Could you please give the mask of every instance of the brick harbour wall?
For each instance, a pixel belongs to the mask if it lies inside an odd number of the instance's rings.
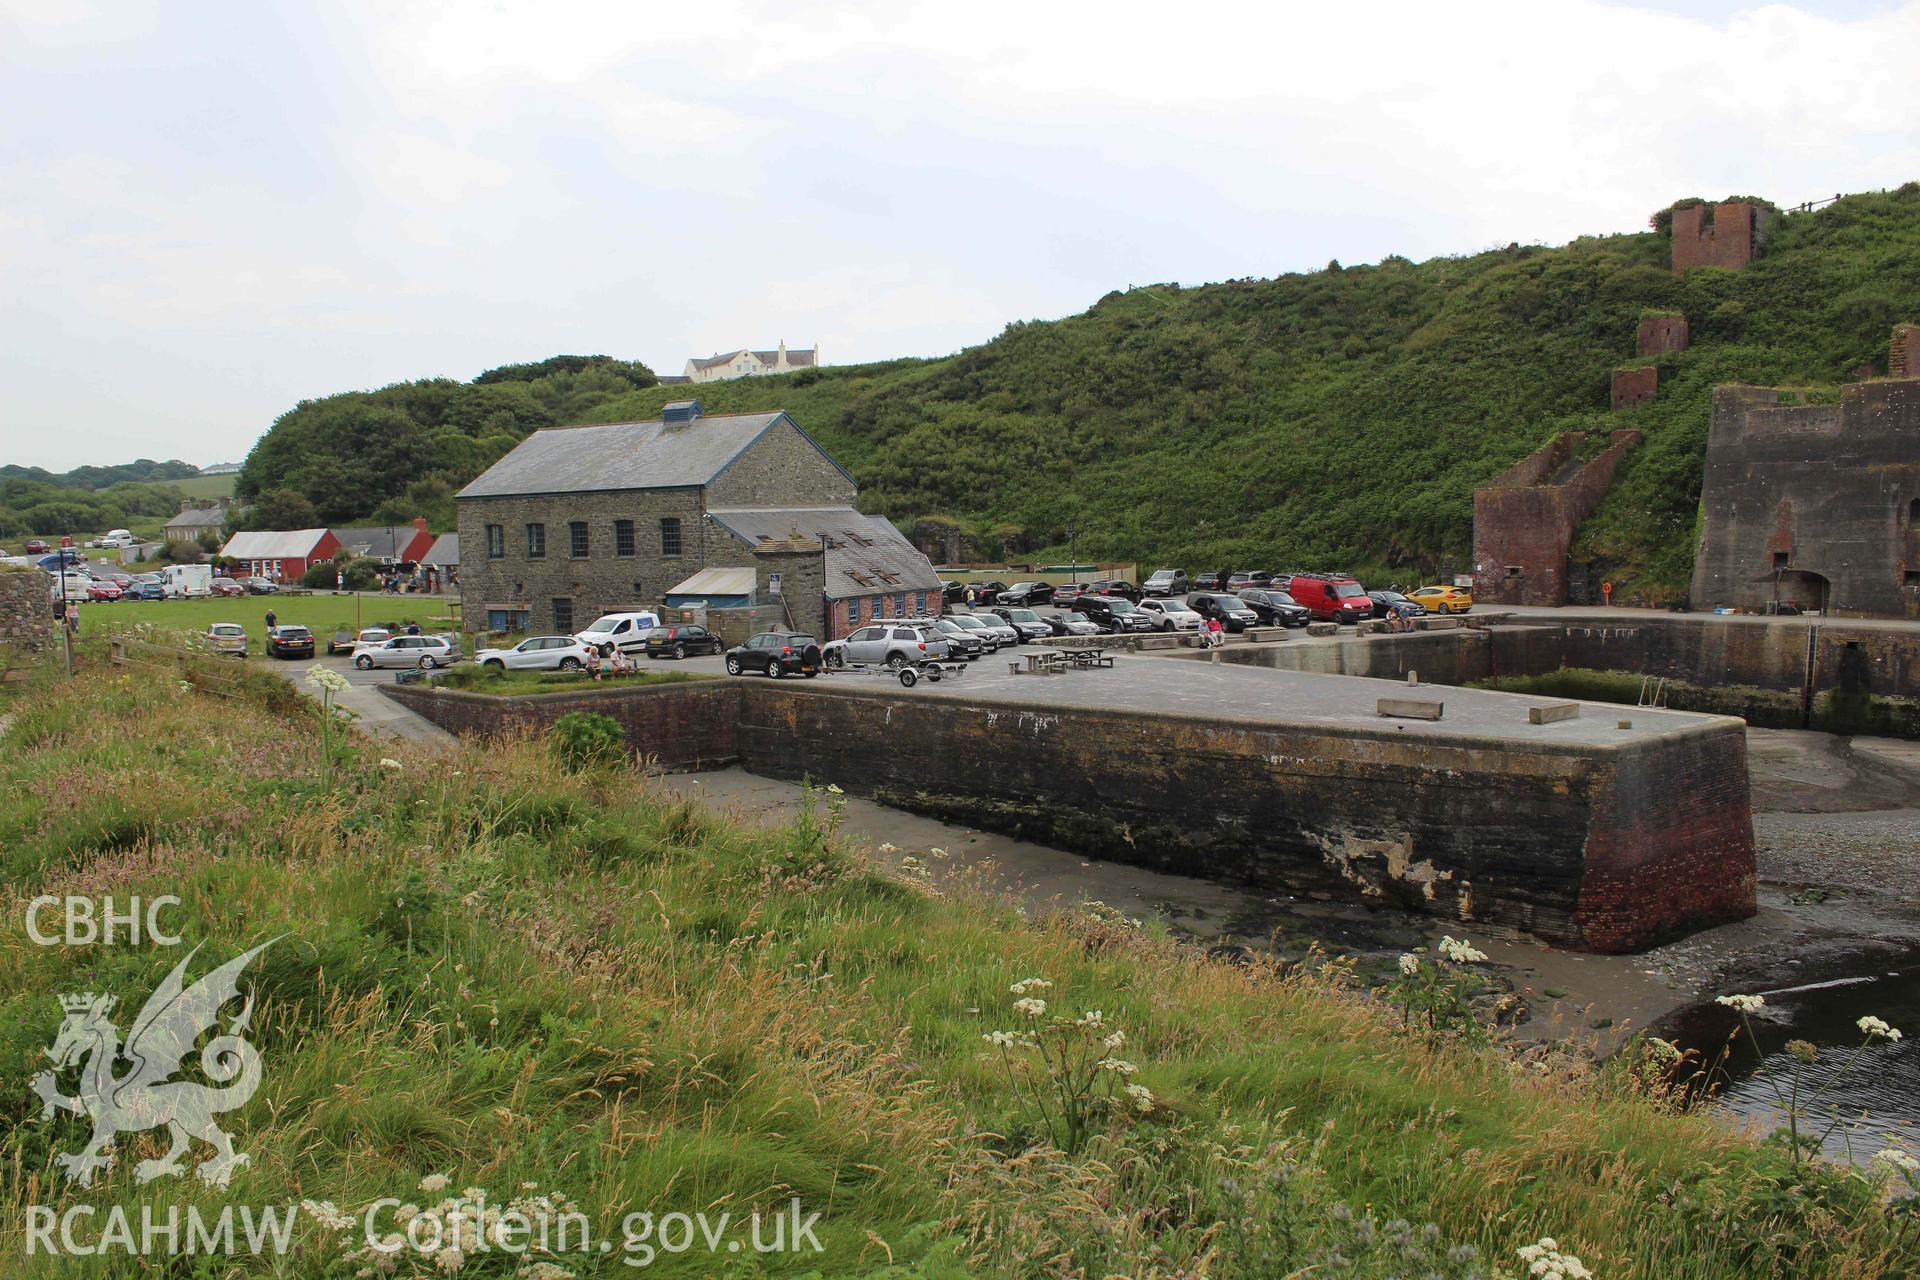
[[[659,770],[671,772],[720,767],[737,762],[734,732],[739,718],[740,683],[716,680],[625,688],[606,686],[521,697],[506,697],[453,690],[435,690],[418,684],[377,686],[383,694],[453,734],[489,736],[522,732],[541,735],[567,713],[585,711],[610,716],[621,724],[634,751]]]

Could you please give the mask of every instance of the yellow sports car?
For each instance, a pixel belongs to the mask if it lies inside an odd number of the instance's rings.
[[[1456,586],[1434,585],[1422,587],[1408,593],[1408,598],[1419,603],[1435,614],[1464,613],[1473,608],[1474,600],[1470,591]]]

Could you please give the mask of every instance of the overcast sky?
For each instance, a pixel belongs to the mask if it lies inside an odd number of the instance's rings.
[[[0,462],[65,467],[146,457],[237,462],[276,415],[305,397],[570,352],[637,358],[665,373],[716,349],[820,342],[827,363],[946,353],[991,338],[1007,321],[1068,315],[1127,284],[1262,276],[1400,253],[1415,258],[1644,227],[1647,214],[1680,196],[1758,193],[1784,204],[1920,179],[1920,3],[1396,3],[866,3],[325,3],[0,0]]]

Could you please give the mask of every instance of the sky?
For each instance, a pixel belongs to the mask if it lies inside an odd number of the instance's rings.
[[[1414,259],[1644,228],[1649,214],[1683,196],[1763,195],[1783,205],[1920,179],[1920,0],[1751,5],[1728,0],[1300,3],[926,3],[910,0],[659,5],[620,0],[532,3],[0,0],[0,460],[50,468],[177,456],[202,465],[240,460],[275,417],[304,398],[569,353],[606,353],[677,374],[687,358],[745,346],[820,345],[826,364],[946,353],[990,339],[1011,321],[1069,315],[1130,284],[1260,277],[1400,254]]]

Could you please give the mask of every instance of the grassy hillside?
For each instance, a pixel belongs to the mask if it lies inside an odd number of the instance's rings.
[[[403,1259],[397,1275],[623,1275],[622,1215],[773,1210],[797,1196],[818,1221],[819,1254],[658,1253],[649,1273],[692,1276],[1207,1276],[1521,1274],[1517,1250],[1547,1235],[1608,1280],[1759,1276],[1865,1280],[1912,1264],[1917,1220],[1876,1208],[1879,1189],[1854,1176],[1793,1173],[1781,1152],[1645,1098],[1625,1071],[1413,1038],[1330,965],[1299,972],[1215,960],[1088,906],[1029,922],[992,898],[877,873],[835,835],[833,793],[787,831],[742,830],[655,790],[620,763],[572,772],[536,741],[432,751],[350,741],[323,765],[313,710],[277,679],[213,664],[118,677],[90,649],[79,681],[32,687],[0,704],[0,877],[13,921],[33,894],[179,896],[175,924],[208,966],[279,936],[248,973],[264,1081],[249,1105],[224,1117],[250,1161],[224,1195],[182,1177],[135,1186],[133,1165],[162,1151],[152,1136],[120,1139],[120,1162],[86,1194],[62,1184],[54,1158],[85,1140],[77,1117],[44,1120],[28,1087],[63,1019],[53,994],[87,989],[119,995],[121,1030],[184,948],[32,946],[18,927],[0,934],[0,1119],[0,1240],[9,1276],[228,1275],[227,1268],[24,1254],[28,1206],[329,1202],[350,1214],[386,1195],[428,1207],[470,1185],[541,1214],[570,1201],[616,1251],[547,1259],[561,1271],[520,1270],[503,1254]],[[1131,1061],[1136,1092],[1093,1106],[1073,1154],[1052,1145],[1028,1075],[1016,1086],[990,1034],[1064,1014],[1083,1042],[1095,1009],[1102,1052]],[[339,1233],[302,1218],[285,1259],[231,1273],[347,1277],[363,1265]],[[1041,1018],[1023,1016],[1009,987],[1032,976],[1051,981]]]
[[[1724,381],[1833,385],[1865,361],[1884,366],[1891,324],[1920,318],[1920,183],[1780,218],[1764,257],[1743,273],[1704,268],[1673,278],[1664,231],[1583,239],[1561,248],[1519,247],[1416,264],[1396,257],[1374,266],[1196,287],[1152,286],[1106,296],[1085,313],[1054,322],[1013,323],[995,340],[944,359],[839,367],[699,387],[696,394],[713,412],[787,408],[857,474],[866,507],[904,522],[930,517],[968,531],[980,556],[1065,552],[1065,526],[1076,524],[1082,554],[1187,566],[1391,565],[1424,575],[1468,565],[1472,490],[1561,430],[1640,426],[1649,438],[1628,460],[1580,547],[1632,590],[1683,587],[1689,575],[1711,386]],[[550,411],[503,387],[471,387],[500,401],[422,430],[418,454],[393,455],[374,488],[283,468],[350,506],[426,475],[454,488]],[[1691,351],[1662,360],[1658,402],[1624,415],[1606,411],[1611,369],[1635,362],[1635,326],[1648,310],[1682,310],[1695,333]],[[690,387],[597,388],[558,407],[571,421],[646,418]],[[284,419],[256,450],[247,474],[264,478],[283,446]]]

